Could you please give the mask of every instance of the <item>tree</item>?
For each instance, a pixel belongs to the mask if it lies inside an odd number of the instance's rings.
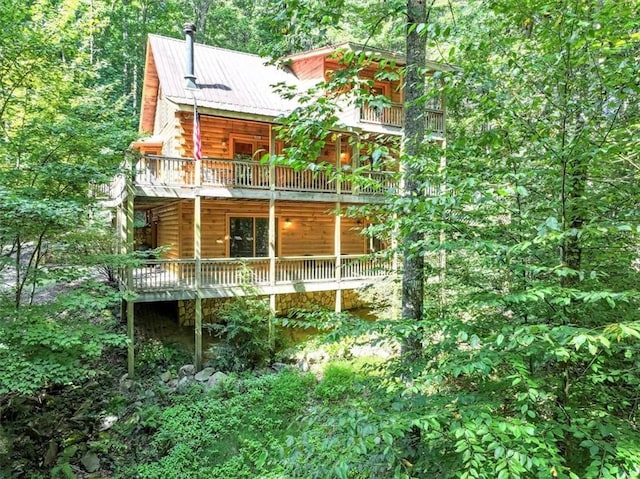
[[[3,54],[0,58],[0,118],[3,140],[0,144],[0,270],[4,278],[0,294],[0,338],[3,367],[0,393],[14,392],[28,393],[53,383],[66,382],[89,373],[88,358],[96,358],[105,344],[122,344],[122,340],[89,323],[89,318],[108,304],[100,299],[89,301],[90,295],[81,300],[71,294],[45,306],[37,295],[45,285],[73,282],[86,273],[87,259],[63,248],[67,238],[85,229],[95,228],[95,198],[90,195],[90,184],[104,182],[113,174],[131,135],[124,126],[114,105],[102,105],[103,97],[108,97],[109,85],[100,83],[91,68],[88,46],[84,43],[82,18],[75,2],[57,2],[51,3],[14,2],[2,10],[4,28],[0,34]],[[29,367],[39,371],[36,375],[25,374]],[[114,296],[102,292],[112,301]],[[86,317],[77,314],[82,309]]]
[[[404,136],[403,143],[404,148],[401,166],[403,173],[403,199],[410,210],[412,201],[422,201],[423,191],[420,180],[422,167],[422,163],[418,157],[424,150],[422,146],[425,141],[424,98],[426,87],[426,25],[428,10],[424,0],[409,0],[407,4],[406,61],[404,88],[405,114]],[[423,232],[413,228],[408,224],[401,231],[399,240],[403,247],[402,288],[402,318],[411,321],[421,321],[423,317],[424,283],[424,252],[422,246]],[[414,355],[420,348],[421,338],[417,335],[404,340],[404,353]]]
[[[442,84],[451,116],[446,168],[439,173],[424,151],[412,157],[419,179],[443,183],[443,193],[436,198],[396,199],[390,209],[407,219],[399,223],[402,234],[420,232],[409,247],[425,251],[429,259],[444,250],[448,255],[444,310],[431,290],[425,291],[425,307],[418,333],[423,349],[410,365],[401,362],[381,381],[373,378],[366,407],[355,405],[331,423],[330,440],[310,436],[296,443],[293,452],[310,461],[309,450],[324,458],[333,447],[354,452],[335,461],[337,475],[401,477],[638,477],[637,387],[640,332],[638,318],[638,172],[628,166],[639,145],[635,130],[640,116],[637,99],[638,7],[634,2],[499,1],[451,7],[456,23],[435,19],[425,27],[445,60],[462,66],[462,74],[443,75]],[[412,324],[377,323],[365,326],[405,340]],[[446,241],[431,240],[444,231]]]

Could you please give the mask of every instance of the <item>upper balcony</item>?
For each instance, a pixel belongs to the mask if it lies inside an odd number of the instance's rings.
[[[374,106],[364,105],[360,108],[360,122],[366,124],[380,125],[400,128],[404,128],[405,115],[404,106],[400,103],[393,103],[388,107],[382,108]],[[444,138],[445,134],[445,111],[440,101],[431,101],[424,110],[425,126],[426,131],[437,138]]]
[[[381,202],[385,194],[397,191],[398,183],[398,172],[364,170],[356,173],[336,175],[330,167],[314,164],[304,170],[286,166],[265,164],[257,161],[208,158],[202,159],[198,169],[193,159],[148,155],[138,157],[133,169],[133,185],[137,196],[163,197],[167,196],[186,198],[194,197],[195,188],[199,187],[201,196],[221,197],[268,198],[272,194],[281,199],[312,201],[333,201],[340,197],[348,196],[345,200],[358,203]],[[110,186],[100,185],[95,189],[97,195],[115,200],[122,198],[125,190],[124,178],[120,176]],[[200,177],[196,182],[196,173],[199,169]]]

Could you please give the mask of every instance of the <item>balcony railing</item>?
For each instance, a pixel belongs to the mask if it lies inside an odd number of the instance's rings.
[[[336,256],[301,256],[276,258],[275,278],[272,284],[270,276],[270,260],[266,258],[221,258],[201,260],[201,288],[222,287],[235,287],[249,284],[259,286],[336,281],[338,274],[341,280],[363,280],[384,277],[391,273],[390,261],[376,256],[344,255],[340,257],[341,267],[336,269]],[[133,290],[140,292],[146,292],[181,289],[195,289],[195,261],[189,258],[181,260],[147,260],[144,266],[135,269],[133,277]]]
[[[366,195],[381,195],[395,188],[397,181],[395,172],[374,171],[361,173],[357,181],[353,178],[344,180],[337,180],[329,173],[321,168],[297,170],[291,167],[278,165],[272,166],[255,161],[243,161],[208,158],[201,161],[201,186],[206,187],[239,188],[265,190],[270,189],[272,181],[275,189],[279,191],[288,191],[318,193],[337,193],[338,182],[341,181],[341,192]],[[140,156],[135,168],[134,182],[138,186],[190,187],[195,185],[195,171],[193,159],[152,156]]]
[[[401,128],[404,126],[404,109],[402,104],[392,103],[391,106],[385,108],[363,105],[360,110],[360,121],[364,123],[376,124]],[[425,127],[428,132],[438,136],[444,136],[445,132],[445,113],[440,101],[436,100],[431,100],[424,111],[425,123]]]
[[[390,106],[385,108],[366,105],[361,106],[360,121],[366,123],[379,124],[388,126],[401,127],[404,125],[404,110],[402,104],[394,103]]]

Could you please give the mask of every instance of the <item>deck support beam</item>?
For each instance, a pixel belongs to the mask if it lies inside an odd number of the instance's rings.
[[[275,167],[273,160],[276,154],[276,144],[273,130],[273,126],[269,126],[269,151],[270,155],[269,174],[269,223],[268,227],[269,255],[269,282],[272,289],[276,283],[276,270],[277,240],[276,233],[277,229],[276,218],[276,201],[275,196],[276,188]],[[275,346],[275,335],[273,322],[276,312],[276,294],[273,293],[269,295],[269,307],[270,313],[268,325],[269,327],[269,341],[272,348]]]
[[[276,153],[276,147],[275,138],[272,125],[269,129],[269,151],[270,155],[269,174],[269,187],[270,191],[269,198],[269,223],[268,227],[269,257],[269,282],[272,288],[276,283],[276,266],[277,244],[276,232],[277,228],[275,211],[276,207],[275,193],[276,189],[275,172],[275,166],[272,161]],[[274,317],[276,313],[276,294],[270,294],[269,298],[270,302],[269,304],[271,317]],[[270,319],[269,326],[270,338],[273,338],[272,322]]]
[[[341,216],[342,218],[340,195],[341,197],[341,184],[342,182],[340,177],[342,168],[341,161],[341,135],[338,134],[336,138],[336,174],[338,178],[336,184],[338,200],[336,203],[336,208],[334,238],[335,270],[336,289],[335,306],[335,312],[339,314],[342,310],[341,277]]]

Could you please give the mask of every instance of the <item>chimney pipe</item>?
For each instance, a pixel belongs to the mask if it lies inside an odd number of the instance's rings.
[[[186,88],[191,89],[197,89],[198,87],[195,81],[196,79],[194,72],[194,35],[196,31],[195,25],[190,23],[185,23],[183,27],[186,38],[186,72],[184,77],[186,81]]]

